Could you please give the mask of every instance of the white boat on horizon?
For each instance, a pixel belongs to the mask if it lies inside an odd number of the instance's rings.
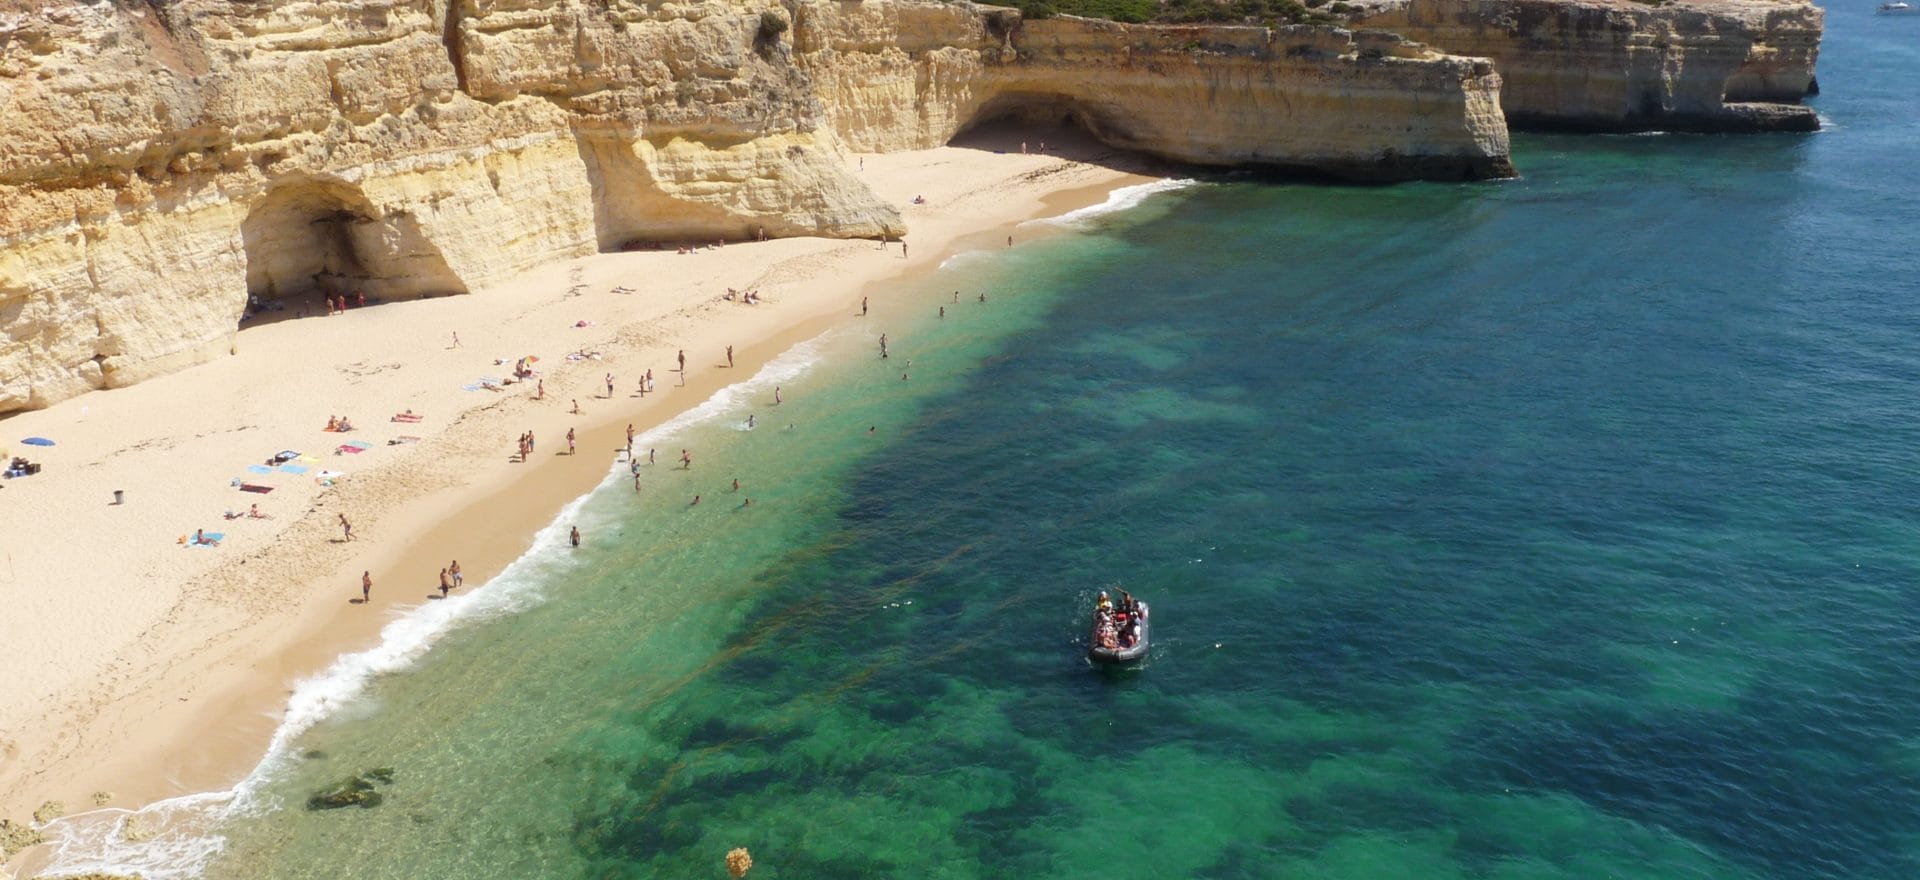
[[[1920,13],[1920,7],[1916,7],[1905,0],[1890,0],[1890,2],[1883,2],[1878,6],[1876,14],[1887,15],[1904,15]]]

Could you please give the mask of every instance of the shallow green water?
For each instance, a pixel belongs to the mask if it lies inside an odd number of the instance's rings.
[[[1920,130],[1912,99],[1920,31],[1860,11],[1834,10],[1821,74],[1832,130],[1809,137],[1518,138],[1520,182],[1333,189],[1231,179],[1169,195],[1047,243],[963,259],[925,287],[879,297],[875,316],[838,329],[666,439],[637,496],[622,476],[569,516],[589,538],[579,552],[560,549],[557,530],[428,654],[305,734],[260,791],[286,808],[227,822],[209,877],[706,877],[735,845],[753,850],[753,877],[1906,878],[1920,872],[1920,749],[1914,498],[1920,496],[1920,320],[1914,317],[1920,190],[1900,169]],[[1082,661],[1085,608],[1096,588],[1117,582],[1154,602],[1155,648],[1138,671],[1107,674]],[[398,774],[377,809],[310,812],[299,803],[315,788],[380,765]],[[672,469],[681,445],[696,450],[691,472]]]

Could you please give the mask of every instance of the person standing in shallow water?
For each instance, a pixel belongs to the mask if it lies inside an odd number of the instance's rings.
[[[571,546],[576,548],[580,545],[581,535],[577,525],[570,528],[570,538]]]
[[[452,586],[450,573],[448,569],[444,568],[439,572],[439,589],[442,599],[445,599],[448,595]]]

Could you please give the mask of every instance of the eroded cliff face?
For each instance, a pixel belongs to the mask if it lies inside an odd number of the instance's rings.
[[[1500,98],[1513,126],[1608,131],[1671,130],[1700,131],[1816,131],[1817,115],[1799,102],[1809,93],[1823,27],[1823,10],[1801,0],[1692,0],[1655,6],[1624,0],[1383,0],[1355,18],[1357,24],[1389,30],[1448,52],[1492,58],[1503,80]]]
[[[958,6],[815,2],[800,8],[795,47],[842,138],[858,149],[885,150],[942,145],[969,126],[1009,117],[1056,123],[1069,118],[1110,145],[1193,164],[1299,168],[1362,180],[1477,179],[1511,175],[1506,126],[1499,110],[1500,79],[1486,60],[1444,55],[1390,36],[1330,28],[1152,27],[1067,18],[1023,22],[1010,9],[980,15]]]
[[[361,291],[377,299],[460,292],[541,262],[648,239],[810,234],[866,236],[901,227],[898,214],[843,169],[838,141],[818,126],[820,107],[779,51],[756,46],[760,10],[720,1],[672,7],[535,0],[478,4],[470,0],[322,0],[288,3],[185,2],[131,6],[42,3],[0,7],[0,409],[45,405],[89,388],[126,384],[224,351],[250,295],[317,305],[321,292]]]
[[[1111,144],[1196,163],[1287,165],[1369,178],[1497,176],[1509,172],[1497,77],[1485,61],[1449,57],[1389,38],[1329,29],[1144,28],[1086,21],[1021,22],[1016,13],[960,3],[816,0],[699,0],[671,5],[614,0],[151,0],[135,3],[0,0],[0,411],[45,405],[89,389],[126,384],[225,352],[250,297],[317,309],[322,293],[362,292],[375,300],[465,292],[538,263],[655,240],[901,233],[905,223],[847,170],[844,143],[872,151],[941,145],[962,129],[994,117],[1073,118]]]

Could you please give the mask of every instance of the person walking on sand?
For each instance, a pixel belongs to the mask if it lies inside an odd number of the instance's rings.
[[[568,456],[576,455],[576,439],[575,428],[569,427],[567,435]]]
[[[677,356],[677,360],[679,371],[684,375],[686,371],[685,364],[686,360],[684,350],[679,350]]]
[[[732,345],[727,345],[726,350],[727,366],[730,368],[734,367],[734,349]]]
[[[636,431],[633,423],[630,423],[626,428],[626,438],[629,449],[629,458],[630,456],[630,450]]]
[[[645,383],[646,391],[650,392],[654,391],[654,378],[650,367],[646,372],[644,379]]]
[[[460,342],[457,331],[452,331],[452,343],[451,348],[460,348]]]
[[[570,538],[571,546],[576,548],[580,545],[581,537],[580,532],[577,525],[570,528]]]
[[[615,384],[613,374],[607,372],[605,380],[607,391],[606,395],[608,399],[612,399],[614,392]]]
[[[453,587],[458,588],[463,586],[463,573],[460,565],[457,560],[453,560],[449,567],[449,572],[451,576]]]
[[[537,382],[537,399],[544,400],[544,380],[540,378]]]
[[[370,603],[370,594],[372,583],[370,575],[370,571],[364,571],[361,582],[362,590],[362,605]]]
[[[343,530],[344,540],[349,541],[353,540],[352,525],[343,512],[338,515],[338,521]]]
[[[446,599],[452,587],[450,571],[444,567],[439,574],[439,588],[442,599]]]

